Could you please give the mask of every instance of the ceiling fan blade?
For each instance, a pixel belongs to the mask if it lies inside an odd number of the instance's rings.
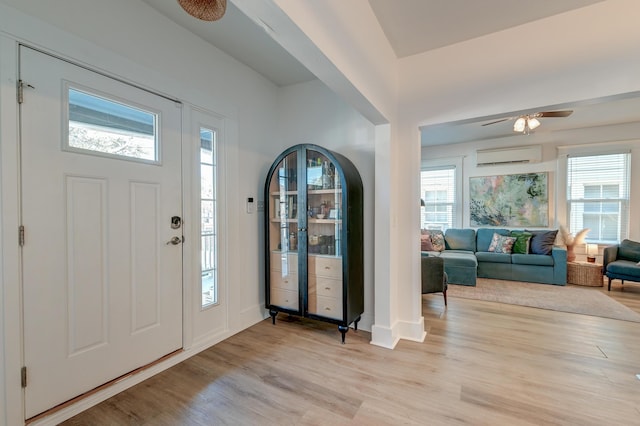
[[[490,125],[498,123],[505,121],[511,120],[514,117],[508,117],[510,118],[505,118],[501,119],[491,122],[483,124],[481,125],[484,126]]]
[[[549,118],[558,117],[567,117],[573,113],[573,110],[564,110],[560,111],[546,111],[537,113],[536,116],[541,117]]]

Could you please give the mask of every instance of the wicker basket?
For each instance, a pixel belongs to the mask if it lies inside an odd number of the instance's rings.
[[[567,262],[567,283],[586,286],[603,286],[602,265],[596,263],[574,262]]]

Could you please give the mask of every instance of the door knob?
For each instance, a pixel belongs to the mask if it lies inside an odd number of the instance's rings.
[[[183,242],[184,241],[184,237],[181,237],[175,236],[165,244],[170,245],[177,245]]]

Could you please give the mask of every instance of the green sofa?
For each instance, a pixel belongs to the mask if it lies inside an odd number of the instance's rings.
[[[557,247],[553,245],[557,231],[543,230],[526,231],[530,237],[527,253],[501,253],[489,251],[494,234],[506,237],[511,236],[513,230],[497,228],[460,229],[450,228],[444,232],[444,247],[439,247],[422,253],[426,255],[441,257],[444,261],[449,284],[455,284],[475,286],[477,277],[541,283],[559,285],[566,285],[567,272],[566,261],[566,249],[562,247]]]

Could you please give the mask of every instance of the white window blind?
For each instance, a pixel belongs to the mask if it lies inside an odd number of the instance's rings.
[[[421,188],[422,200],[424,204],[421,208],[421,229],[437,229],[444,230],[454,226],[455,210],[455,191],[456,187],[455,176],[456,169],[452,166],[423,170],[421,173]]]
[[[567,220],[571,232],[575,233],[585,228],[591,228],[586,238],[588,242],[605,244],[616,243],[628,237],[630,178],[630,152],[613,154],[578,156],[569,156],[567,167]]]

